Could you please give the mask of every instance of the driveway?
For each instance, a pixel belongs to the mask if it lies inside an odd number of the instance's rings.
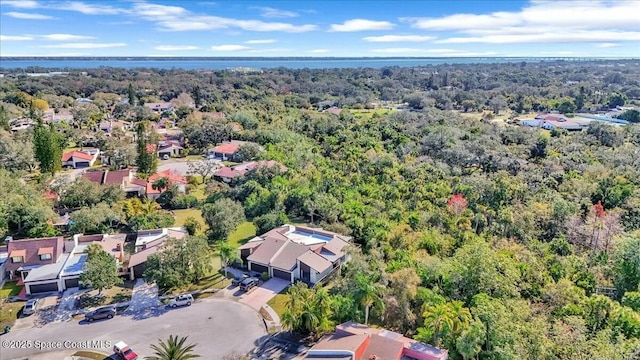
[[[151,308],[159,307],[161,303],[158,297],[158,287],[154,284],[148,284],[142,279],[137,279],[132,292],[132,296],[128,307],[124,312],[133,314]]]
[[[290,282],[279,278],[272,278],[265,282],[260,286],[252,289],[247,293],[242,295],[239,301],[251,307],[256,310],[258,310],[262,307],[277,294],[281,292],[291,284]]]
[[[74,321],[52,324],[46,327],[11,331],[1,337],[0,359],[23,359],[32,355],[53,351],[81,349],[101,351],[109,354],[114,342],[125,341],[138,353],[140,359],[153,355],[149,345],[156,343],[158,339],[166,339],[169,335],[188,336],[188,342],[197,344],[195,352],[205,359],[221,359],[234,352],[245,353],[254,348],[258,340],[266,335],[264,324],[260,316],[245,305],[236,302],[207,298],[190,306],[176,309],[162,309],[145,318],[127,315],[119,315],[109,320],[102,320],[91,323]],[[47,342],[61,342],[61,349],[38,349],[35,344],[42,344]],[[10,345],[19,339],[26,348],[18,349]],[[80,342],[89,342],[88,346]]]
[[[169,160],[160,160],[158,164],[158,172],[163,172],[161,171],[169,170],[183,176],[187,175],[189,170],[187,161],[183,159],[177,160],[171,159]]]

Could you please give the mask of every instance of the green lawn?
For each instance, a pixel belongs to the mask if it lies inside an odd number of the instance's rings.
[[[234,232],[230,234],[227,240],[228,244],[236,248],[237,248],[252,238],[256,236],[256,229],[255,225],[251,222],[247,221],[239,225]]]
[[[279,317],[282,317],[285,311],[287,306],[287,302],[289,297],[288,292],[288,288],[276,295],[270,300],[269,300],[267,304],[277,313]]]
[[[176,214],[176,219],[174,225],[176,227],[184,225],[186,220],[190,217],[194,217],[201,225],[201,229],[199,230],[197,234],[203,234],[207,231],[207,226],[205,222],[199,209],[182,209],[178,210],[174,210],[175,216]]]
[[[19,286],[18,287],[17,282],[6,282],[0,290],[0,298],[7,298],[11,296],[15,296],[19,295],[20,291],[22,290],[23,286]]]
[[[206,184],[199,184],[191,189],[188,194],[191,195],[195,197],[199,200],[202,201],[206,199],[208,195],[205,192],[206,188]],[[198,175],[194,175],[194,176],[199,178],[198,182],[202,182],[202,178]]]
[[[109,304],[113,304],[130,301],[134,282],[129,280],[127,280],[122,284],[103,290],[99,297],[97,290],[92,290],[80,296],[79,307],[81,308],[94,307]]]
[[[2,331],[6,325],[13,326],[23,305],[26,303],[20,302],[6,303],[2,302],[0,305],[0,331]]]

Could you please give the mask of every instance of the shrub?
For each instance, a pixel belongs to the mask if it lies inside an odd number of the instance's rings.
[[[268,272],[263,272],[261,275],[262,280],[265,281],[269,280],[269,277]]]

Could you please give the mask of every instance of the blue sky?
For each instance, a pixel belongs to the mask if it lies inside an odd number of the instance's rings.
[[[81,1],[0,0],[0,56],[261,56],[429,56],[438,57],[461,56],[579,56],[640,57],[640,1],[583,1],[462,1],[312,1],[173,0]]]

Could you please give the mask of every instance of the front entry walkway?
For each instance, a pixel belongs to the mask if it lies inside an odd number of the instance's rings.
[[[281,292],[288,287],[291,283],[286,280],[278,278],[272,278],[261,285],[252,289],[247,293],[242,295],[239,301],[249,306],[258,311],[270,300],[277,294]]]

